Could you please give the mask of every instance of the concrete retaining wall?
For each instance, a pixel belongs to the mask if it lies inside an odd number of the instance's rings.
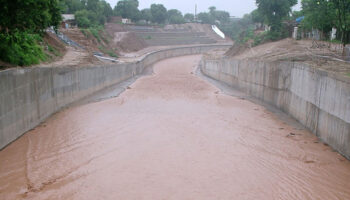
[[[208,46],[201,46],[176,48],[159,51],[149,54],[139,61],[135,63],[88,67],[67,67],[51,68],[39,67],[19,69],[12,69],[0,72],[0,148],[1,149],[27,131],[33,128],[45,119],[62,108],[74,102],[90,95],[100,90],[121,82],[143,72],[144,68],[158,61],[166,58],[194,54],[199,54],[217,48],[229,48],[229,46],[221,45],[212,45]]]
[[[202,59],[201,68],[202,73],[212,78],[226,83],[261,100],[277,107],[293,117],[315,134],[323,141],[350,159],[350,78],[340,76],[321,70],[310,67],[303,63],[285,62],[273,62],[269,63],[253,61],[243,61],[228,59],[222,59],[214,60]]]

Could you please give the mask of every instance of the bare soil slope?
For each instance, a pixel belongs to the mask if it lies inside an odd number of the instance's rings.
[[[92,52],[96,51],[105,53],[108,52],[112,52],[118,54],[118,55],[124,52],[131,52],[140,50],[146,47],[146,45],[144,41],[133,33],[126,31],[122,25],[113,23],[107,23],[105,26],[105,30],[99,31],[99,38],[90,33],[88,29],[83,31],[77,28],[75,29],[62,29],[61,32],[77,43],[84,47],[87,51]]]
[[[289,38],[280,41],[268,43],[254,47],[235,45],[226,53],[226,57],[231,57],[236,59],[251,60],[281,61],[292,61],[305,62],[310,64],[316,67],[322,68],[330,71],[343,73],[347,74],[350,73],[350,64],[342,61],[342,48],[340,44],[333,44],[326,42],[315,41],[309,40],[294,40]]]
[[[139,37],[134,33],[126,30],[122,25],[113,23],[108,23],[104,26],[106,31],[112,38],[111,43],[110,45],[120,53],[126,53],[131,52],[138,51],[146,47],[147,47],[147,45],[143,39]]]
[[[217,35],[212,29],[210,25],[206,24],[186,23],[188,24],[176,24],[166,25],[165,27],[151,26],[144,26],[130,25],[125,27],[131,32],[134,32],[140,38],[144,39],[148,46],[169,46],[186,45],[207,44],[224,43],[228,43],[233,42],[228,39],[224,39]]]
[[[214,32],[209,24],[190,23],[185,23],[187,24],[176,24],[166,25],[164,28],[164,30],[180,30],[182,29],[191,32],[201,32],[205,33],[208,37],[216,41],[217,42],[232,42],[232,40],[230,38],[226,37],[226,39],[221,38],[221,37]]]

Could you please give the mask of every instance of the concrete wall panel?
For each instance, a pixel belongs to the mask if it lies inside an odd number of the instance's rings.
[[[209,45],[207,46],[201,46],[177,48],[163,50],[151,53],[134,63],[87,67],[61,67],[55,68],[41,67],[37,67],[21,69],[11,69],[0,72],[0,90],[1,88],[0,99],[1,103],[0,108],[0,149],[4,147],[27,131],[33,128],[48,117],[62,108],[107,87],[117,84],[143,72],[144,68],[151,65],[156,62],[166,58],[180,56],[195,54],[200,54],[212,49],[223,48],[228,49],[230,45]]]
[[[209,60],[204,58],[201,64],[201,72],[214,79],[224,82],[233,87],[241,90],[265,102],[275,106],[292,116],[316,135],[322,140],[350,159],[350,79],[345,77],[314,68],[302,63],[288,62],[273,62],[243,61],[228,59]]]

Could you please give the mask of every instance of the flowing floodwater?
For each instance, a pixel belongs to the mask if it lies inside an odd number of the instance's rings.
[[[327,200],[350,199],[350,162],[322,143],[309,132],[287,124],[263,107],[246,100],[226,95],[207,82],[197,77],[194,72],[201,56],[188,56],[161,61],[154,66],[154,75],[138,79],[129,89],[116,98],[72,108],[60,112],[4,149],[0,153],[0,199],[51,199],[77,199],[86,200],[109,199],[160,200],[245,199],[259,200],[284,199],[323,199]]]

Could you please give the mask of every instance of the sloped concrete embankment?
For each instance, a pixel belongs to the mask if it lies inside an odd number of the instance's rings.
[[[336,150],[350,159],[350,79],[310,67],[304,63],[284,62],[274,62],[248,61],[228,59],[223,59],[212,60],[204,58],[201,63],[201,69],[202,73],[212,78],[225,83],[265,102],[275,106],[296,119],[315,134],[323,141],[331,146]]]
[[[45,119],[62,108],[72,103],[110,86],[117,84],[143,72],[145,67],[149,66],[156,62],[166,58],[195,54],[200,54],[218,48],[229,48],[228,46],[222,45],[211,45],[209,46],[203,46],[176,48],[158,51],[147,55],[139,61],[134,63],[87,67],[55,67],[57,68],[40,67],[20,69],[12,69],[0,72],[0,103],[0,149],[4,147],[27,131],[33,128]]]

